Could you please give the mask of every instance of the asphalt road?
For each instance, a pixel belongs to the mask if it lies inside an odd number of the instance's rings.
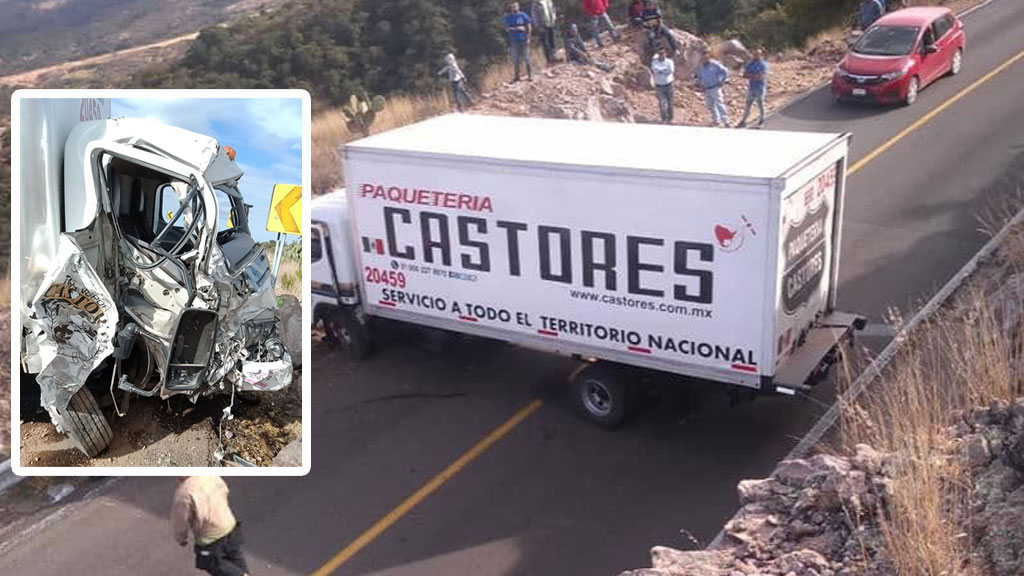
[[[769,398],[732,408],[719,396],[675,386],[619,431],[605,432],[578,420],[565,400],[562,385],[569,361],[487,342],[460,342],[444,356],[408,339],[397,338],[369,362],[355,366],[323,344],[313,344],[313,471],[303,479],[231,479],[234,505],[243,520],[254,574],[300,574],[316,570],[515,412],[539,397],[545,404],[338,568],[336,575],[459,575],[610,575],[647,564],[650,545],[692,546],[683,529],[705,544],[736,509],[735,486],[739,479],[764,476],[828,406],[834,391],[820,387],[810,399]],[[908,311],[947,280],[984,242],[976,215],[1024,176],[1024,61],[1018,61],[878,156],[849,178],[839,304],[879,320],[891,305]],[[173,479],[126,479],[67,512],[61,520],[0,544],[0,573],[182,574],[190,562],[189,553],[172,544],[166,519]],[[852,132],[854,162],[1024,49],[1024,2],[999,0],[968,18],[968,43],[963,74],[928,87],[912,109],[835,108],[826,93],[817,93],[772,118],[768,128]]]

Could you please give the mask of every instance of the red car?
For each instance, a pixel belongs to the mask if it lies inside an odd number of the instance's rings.
[[[962,68],[965,38],[962,22],[946,7],[914,7],[893,12],[880,18],[865,31],[837,67],[831,83],[832,95],[836,101],[865,101],[911,105],[916,101],[919,91],[943,75],[959,73]]]

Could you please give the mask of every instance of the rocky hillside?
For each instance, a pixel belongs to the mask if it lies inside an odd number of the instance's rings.
[[[878,453],[867,445],[857,445],[855,457],[820,456],[782,462],[770,478],[742,481],[737,488],[742,509],[725,527],[723,546],[715,550],[683,552],[658,546],[652,550],[653,568],[628,571],[619,576],[733,576],[742,574],[820,576],[885,575],[898,573],[883,542],[882,525],[886,520],[899,455]],[[934,457],[959,460],[970,475],[969,503],[958,522],[969,551],[966,566],[958,566],[953,573],[1010,576],[1024,575],[1024,397],[1012,403],[999,402],[963,415],[946,432],[945,451]]]
[[[508,83],[489,93],[484,93],[472,112],[483,114],[635,122],[657,122],[659,118],[657,98],[650,84],[650,74],[639,58],[644,38],[641,34],[621,27],[624,39],[616,44],[606,44],[604,48],[596,48],[588,42],[589,53],[595,60],[612,66],[611,72],[606,72],[594,66],[560,63],[535,71],[533,82]],[[825,40],[806,52],[770,55],[769,109],[775,109],[797,95],[829,78],[845,47],[841,41]],[[702,96],[693,86],[692,75],[699,62],[699,51],[708,46],[704,40],[683,31],[673,30],[680,48],[676,58],[675,107],[675,123],[689,125],[710,125],[710,120]],[[741,116],[746,97],[746,81],[740,77],[738,71],[743,62],[741,50],[732,43],[712,47],[734,72],[724,89],[725,100],[733,123]]]

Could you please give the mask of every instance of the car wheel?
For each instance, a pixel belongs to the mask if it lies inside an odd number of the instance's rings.
[[[954,76],[958,74],[962,70],[963,48],[958,48],[955,52],[953,56],[949,73],[950,76]]]
[[[916,76],[910,79],[908,83],[904,100],[904,105],[908,106],[912,105],[916,102],[919,92],[920,85],[919,80]]]

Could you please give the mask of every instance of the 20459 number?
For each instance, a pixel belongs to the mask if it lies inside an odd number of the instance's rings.
[[[383,284],[397,288],[406,288],[406,278],[403,272],[392,270],[384,270],[371,267],[365,267],[366,282],[374,284]]]

